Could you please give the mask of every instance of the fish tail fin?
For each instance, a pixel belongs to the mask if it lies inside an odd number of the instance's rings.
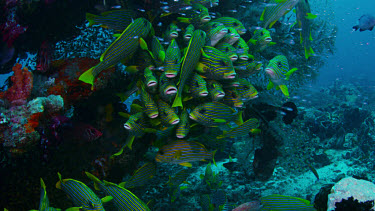
[[[359,25],[356,25],[352,27],[356,32],[359,28]]]
[[[267,90],[269,90],[273,88],[274,87],[274,83],[270,80],[267,86]]]
[[[46,186],[42,178],[40,178],[41,187],[45,190],[46,190]]]
[[[315,54],[312,48],[310,46],[307,50],[305,47],[305,58],[307,59],[311,56]]]
[[[289,94],[288,89],[286,85],[279,85],[279,87],[283,94],[288,98],[289,98]]]
[[[177,94],[173,103],[172,107],[183,107],[182,103],[182,99],[181,96],[180,96]]]
[[[94,186],[95,190],[100,190],[98,186],[99,182],[100,183],[102,182],[96,177],[90,173],[89,172],[85,172],[85,173],[89,179],[90,179],[94,182]]]
[[[56,184],[56,188],[61,189],[62,177],[60,173],[58,171],[57,175],[58,173],[59,180]]]
[[[95,66],[86,71],[82,74],[81,75],[79,78],[79,80],[92,85],[91,88],[93,91],[93,86],[95,78],[95,76],[93,74],[93,70]]]
[[[136,136],[132,135],[130,136],[129,136],[127,141],[125,145],[126,146],[131,150],[132,150],[132,144],[134,141],[135,137]]]
[[[95,24],[95,20],[93,20],[99,16],[97,15],[95,15],[90,13],[86,13],[86,18],[89,22],[89,27]]]
[[[238,126],[243,124],[243,118],[242,117],[243,111],[239,111],[237,114],[236,119],[234,121]]]

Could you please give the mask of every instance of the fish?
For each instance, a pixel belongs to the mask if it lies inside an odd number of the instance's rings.
[[[210,16],[207,8],[201,4],[197,3],[193,3],[192,5],[192,9],[188,11],[188,18],[182,17],[178,17],[177,20],[181,22],[186,23],[193,24],[195,28],[196,27],[198,28],[211,20],[211,18]]]
[[[183,107],[182,102],[182,92],[184,88],[186,82],[191,76],[195,68],[198,63],[202,53],[203,49],[202,49],[205,43],[206,33],[203,31],[198,29],[194,31],[193,35],[189,42],[181,67],[180,74],[180,78],[178,84],[178,91],[174,101],[172,107]]]
[[[190,93],[191,93],[193,97],[204,97],[208,95],[207,86],[206,87],[206,82],[203,78],[203,77],[196,73],[195,72],[191,80],[190,85]]]
[[[169,105],[169,104],[160,99],[158,101],[158,106],[159,110],[160,118],[164,126],[165,125],[177,125],[180,121],[179,117],[178,116],[175,112]]]
[[[46,190],[46,186],[42,178],[40,178],[41,188],[40,200],[39,209],[37,210],[29,210],[32,211],[61,211],[61,209],[50,207],[49,201]]]
[[[149,181],[151,179],[155,176],[156,172],[156,165],[152,162],[148,162],[135,171],[131,178],[128,181],[120,183],[119,186],[120,186],[127,189],[131,188],[140,187],[146,185]]]
[[[178,164],[182,166],[188,167],[192,167],[192,164],[189,162],[201,161],[207,159],[214,161],[214,156],[217,151],[209,152],[200,142],[182,140],[178,140],[169,143],[160,148],[155,158],[156,162],[161,162],[165,163]]]
[[[176,24],[172,23],[167,27],[167,29],[164,34],[164,41],[170,41],[177,38],[179,36],[178,31],[178,26]]]
[[[112,200],[116,208],[121,211],[150,211],[146,204],[142,201],[130,191],[116,184],[106,181],[105,180],[101,181],[93,175],[88,172],[85,172],[85,173],[89,179],[90,178],[94,183],[95,189],[103,191],[105,195],[111,196],[114,199]]]
[[[259,120],[255,118],[250,118],[252,119],[249,119],[242,124],[228,131],[224,131],[222,135],[218,136],[217,135],[217,139],[228,138],[226,137],[232,138],[244,136],[250,134],[248,133],[252,133],[255,134],[260,132],[260,129],[258,129],[259,125]]]
[[[176,133],[176,137],[181,139],[186,137],[188,134],[190,130],[189,115],[189,114],[185,108],[182,112],[180,116],[180,121],[178,125],[177,124]]]
[[[162,99],[168,102],[169,102],[175,97],[178,90],[177,89],[175,85],[174,80],[167,78],[167,74],[166,72],[160,76],[159,81],[159,95],[161,98]]]
[[[225,54],[226,54],[227,57],[233,62],[237,61],[238,57],[236,48],[228,43],[221,43],[215,46],[215,48],[219,50]]]
[[[141,100],[144,105],[144,111],[147,116],[152,119],[158,117],[159,113],[158,114],[158,109],[155,102],[154,101],[151,95],[147,92],[143,83],[142,81],[141,86]]]
[[[219,17],[221,18],[214,19],[214,21],[222,23],[227,27],[231,27],[235,29],[239,35],[241,35],[245,34],[247,30],[246,29],[240,21],[232,17]]]
[[[264,103],[253,104],[251,107],[247,107],[251,110],[255,111],[256,117],[261,118],[265,122],[269,122],[273,120],[277,117],[278,114],[283,114],[282,121],[286,124],[291,124],[293,121],[298,115],[298,108],[293,102],[289,101],[279,106],[271,105]]]
[[[256,200],[256,201],[247,202],[240,205],[233,209],[232,211],[257,211],[261,210],[261,209],[263,206],[260,201]]]
[[[159,40],[156,36],[153,36],[152,39],[151,44],[151,48],[154,62],[156,63],[156,66],[162,66],[164,63],[165,58],[166,54],[164,47],[161,44]]]
[[[191,174],[191,170],[189,169],[184,169],[176,173],[173,177],[169,176],[169,179],[167,183],[165,184],[171,187],[177,187],[181,184],[183,183],[186,184],[191,184],[186,181],[187,177]]]
[[[178,44],[176,40],[172,40],[168,47],[166,51],[166,54],[164,62],[164,71],[167,78],[175,78],[178,74],[180,70],[181,64],[181,55],[180,50]]]
[[[269,46],[272,45],[277,44],[274,42],[272,42],[272,38],[269,30],[268,30],[264,28],[260,28],[262,29],[255,30],[253,35],[252,37],[247,43],[252,51],[262,51]]]
[[[305,53],[305,58],[307,59],[311,56],[315,54],[311,46],[311,41],[313,40],[311,34],[311,20],[317,17],[316,15],[312,14],[308,0],[300,0],[298,4],[296,6],[296,12],[298,27],[302,29],[300,32],[300,43],[303,45]],[[374,26],[375,24],[375,18],[374,20]]]
[[[86,18],[89,22],[89,27],[95,25],[99,25],[104,28],[107,28],[112,29],[117,31],[121,31],[125,30],[128,25],[131,24],[135,15],[134,11],[130,10],[114,10],[110,11],[104,12],[99,15],[95,15],[90,13],[86,13]]]
[[[250,55],[248,60],[239,60],[235,61],[233,65],[237,75],[241,78],[248,77],[259,72],[260,71],[262,67],[262,63],[254,60],[254,56]]]
[[[228,33],[228,29],[226,28],[224,24],[223,24],[219,22],[211,21],[207,23],[201,28],[203,29],[206,33],[209,40],[209,46],[214,46]]]
[[[245,41],[241,38],[239,38],[237,42],[232,45],[235,47],[237,55],[238,55],[239,59],[244,60],[248,60],[250,55],[249,52],[249,47]]]
[[[190,40],[195,29],[194,25],[193,24],[189,24],[185,29],[185,32],[183,36],[184,40],[184,41],[188,42]]]
[[[272,194],[264,197],[261,197],[261,204],[263,205],[262,210],[278,210],[299,211],[316,211],[316,210],[313,205],[310,204],[310,201],[301,198],[289,196],[280,195],[276,194]]]
[[[158,82],[157,79],[154,74],[152,70],[150,70],[152,69],[148,67],[144,69],[144,85],[145,83],[147,87],[150,87],[157,86]]]
[[[224,38],[219,41],[221,42],[225,42],[230,44],[231,45],[232,45],[238,41],[240,37],[241,36],[237,33],[236,29],[235,29],[231,27],[225,27],[228,29],[228,33],[223,37]]]
[[[195,109],[190,113],[189,118],[205,126],[213,126],[225,124],[231,121],[240,122],[241,122],[242,118],[241,117],[241,112],[238,112],[231,107],[222,103],[216,102],[209,102],[197,106],[197,107],[193,108]]]
[[[225,95],[225,92],[224,92],[221,84],[216,81],[212,80],[210,80],[209,82],[208,80],[207,86],[210,98],[214,101],[218,101],[222,99]]]
[[[99,75],[100,72],[113,66],[117,64],[121,61],[132,56],[137,50],[139,45],[143,49],[147,49],[147,45],[143,39],[150,31],[152,26],[150,22],[143,18],[139,18],[133,21],[112,44],[107,48],[105,52],[101,55],[99,64],[91,68],[83,73],[79,78],[79,80],[92,85],[92,90],[95,78]]]
[[[240,79],[238,80],[239,84],[237,88],[236,86],[236,89],[238,93],[241,97],[241,100],[244,102],[246,102],[250,100],[254,99],[258,97],[258,92],[252,84],[248,81],[244,79]]]
[[[224,104],[226,104],[230,106],[235,106],[233,107],[239,108],[243,107],[244,102],[243,102],[241,97],[235,88],[231,88],[233,89],[225,89],[225,97],[224,95],[223,100]]]
[[[102,210],[104,211],[104,208],[102,202],[106,202],[110,200],[110,198],[106,197],[102,199],[99,198],[90,188],[80,181],[72,179],[62,179],[62,177],[60,173],[58,173],[59,180],[56,184],[56,188],[63,190],[69,197],[72,201],[74,205],[75,206],[80,209],[89,211],[90,210]]]
[[[204,54],[201,58],[196,68],[195,68],[197,72],[201,74],[208,79],[222,80],[225,79],[233,79],[236,77],[236,73],[233,66],[232,62],[224,53],[217,49],[213,47],[209,46],[204,46],[203,48]]]
[[[360,17],[358,21],[359,22],[358,25],[353,26],[353,28],[356,32],[359,29],[360,32],[365,31],[367,30],[372,31],[375,25],[375,18],[374,16],[369,14],[365,14]]]
[[[299,0],[269,0],[268,5],[264,10],[260,18],[261,23],[261,27],[266,29],[268,28],[272,28],[273,25],[283,16],[290,12],[294,6],[298,3]]]
[[[284,83],[285,80],[289,80],[290,76],[297,70],[299,70],[297,68],[293,68],[289,70],[289,66],[287,58],[283,55],[279,55],[270,60],[270,61],[265,70],[265,71],[269,76],[270,79],[267,88],[268,90],[272,89],[276,84],[278,90],[279,88],[287,98],[289,98],[289,94],[287,86]]]

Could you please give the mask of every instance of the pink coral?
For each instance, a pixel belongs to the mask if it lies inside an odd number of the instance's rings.
[[[4,92],[0,93],[0,98],[6,99],[10,102],[12,106],[23,105],[27,102],[27,98],[30,96],[33,85],[33,76],[32,74],[26,67],[22,68],[22,65],[17,63],[12,69],[15,75],[11,77],[11,81],[13,82],[13,85]]]

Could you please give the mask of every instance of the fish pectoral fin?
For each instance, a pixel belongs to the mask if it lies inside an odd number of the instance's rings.
[[[256,129],[252,129],[249,131],[253,134],[259,134],[261,131],[261,129],[255,128]]]
[[[277,44],[276,42],[270,42],[269,45],[270,46]]]
[[[182,102],[181,96],[178,96],[178,92],[177,94],[174,101],[172,106],[173,108],[176,107],[183,107]]]
[[[270,80],[267,86],[267,90],[269,90],[273,88],[274,87],[274,83]]]
[[[200,73],[204,73],[207,71],[205,71],[207,67],[207,66],[200,62],[196,65],[195,70]]]
[[[135,73],[139,71],[138,68],[138,66],[132,65],[131,66],[127,66],[125,69],[125,71],[131,73]]]
[[[139,42],[141,49],[146,50],[148,51],[148,47],[147,44],[143,38],[139,38]]]
[[[113,37],[117,38],[121,36],[121,33],[116,33],[112,35]]]
[[[223,119],[213,119],[213,122],[218,123],[224,123],[227,121]]]
[[[306,14],[305,18],[310,20],[313,19],[317,18],[317,15],[311,13],[307,13],[307,16]]]
[[[81,75],[79,78],[79,80],[92,85],[91,88],[92,91],[93,89],[93,85],[95,78],[95,76],[93,74],[93,70],[95,66],[86,71],[82,74]]]
[[[135,136],[134,135],[130,135],[127,139],[125,146],[127,146],[131,151],[132,149],[132,143],[134,142]]]
[[[114,198],[111,196],[106,196],[101,199],[102,203],[105,203],[110,201]]]
[[[178,17],[177,19],[179,22],[186,23],[191,23],[191,18]]]
[[[288,89],[286,85],[280,85],[278,86],[284,95],[288,98],[289,98],[289,94]]]
[[[243,111],[242,111],[238,112],[238,114],[236,115],[236,119],[233,121],[239,126],[243,124],[243,118],[242,117]]]
[[[118,112],[119,115],[125,118],[129,119],[131,115],[124,112]]]
[[[293,68],[289,70],[285,75],[286,76],[285,80],[289,80],[291,75],[296,71],[299,69],[297,68]]]
[[[192,165],[192,164],[188,162],[183,162],[185,163],[179,163],[179,165],[187,167],[190,167],[191,169]]]
[[[258,40],[253,39],[249,39],[249,42],[248,40],[247,44],[252,43],[250,44],[256,45],[257,41]]]
[[[79,207],[72,207],[65,210],[66,211],[80,211],[82,207],[83,206]]]
[[[89,27],[95,24],[95,20],[93,20],[99,16],[97,15],[95,15],[90,13],[86,13],[86,18],[89,22]]]
[[[159,51],[159,60],[163,62],[164,62],[165,58],[165,51]]]

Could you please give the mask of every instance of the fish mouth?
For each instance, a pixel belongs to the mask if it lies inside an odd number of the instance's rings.
[[[232,61],[236,61],[238,58],[238,56],[236,55],[234,55],[230,57],[231,62]]]
[[[247,31],[246,29],[240,29],[236,31],[241,35],[245,34]]]
[[[177,38],[178,37],[178,33],[176,32],[172,32],[171,34],[170,32],[170,37],[173,38]]]
[[[228,33],[228,29],[227,28],[223,28],[220,32],[220,34],[227,34]]]
[[[211,19],[211,17],[210,16],[206,16],[202,18],[201,21],[203,23],[209,22]]]
[[[199,93],[199,97],[200,96],[204,97],[208,95],[208,92],[207,91],[203,91]]]
[[[167,78],[172,78],[176,77],[176,74],[172,73],[167,73],[165,74]]]
[[[176,135],[176,137],[182,139],[180,138],[185,138],[185,135]]]
[[[272,40],[272,38],[270,37],[268,37],[264,40],[267,42],[271,42]]]
[[[225,95],[225,93],[219,93],[215,95],[215,98],[218,99],[223,98]]]
[[[232,73],[228,75],[225,75],[224,78],[226,79],[234,79],[236,77],[236,73]]]
[[[239,39],[241,37],[239,35],[235,35],[234,34],[233,39]]]
[[[240,83],[239,85],[239,82],[233,82],[232,85],[234,87],[239,87]]]
[[[125,129],[130,130],[131,130],[131,128],[129,124],[125,123],[124,126]]]
[[[188,34],[190,35],[185,35],[184,38],[186,40],[190,40],[192,36],[193,35]]]
[[[256,95],[251,97],[251,99],[254,99],[259,97],[258,94]]]
[[[174,94],[177,93],[177,88],[175,87],[170,87],[166,89],[165,94],[168,95]]]
[[[147,84],[148,87],[151,87],[157,85],[157,82],[155,81],[149,81]]]
[[[190,113],[189,117],[190,119],[195,120],[197,119],[192,115]]]
[[[267,68],[266,67],[265,72],[271,76],[274,76],[275,74],[274,70],[272,69],[274,68]]]
[[[243,60],[247,61],[249,58],[248,56],[244,55],[243,55],[239,57],[242,61]]]
[[[149,117],[153,119],[157,117],[158,117],[158,113],[154,113],[156,114],[153,114]]]
[[[177,119],[175,120],[170,124],[173,125],[178,124],[180,121],[181,120]]]
[[[235,102],[234,107],[240,108],[243,107],[243,103],[242,102],[240,103],[236,103]]]

